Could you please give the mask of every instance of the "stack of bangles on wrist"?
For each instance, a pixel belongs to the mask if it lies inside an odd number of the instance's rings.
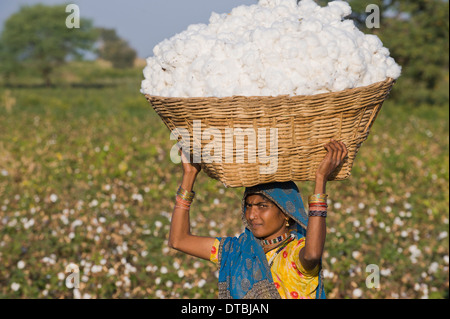
[[[309,217],[327,217],[327,199],[328,195],[326,194],[315,194],[310,196],[308,201],[309,205]]]
[[[189,210],[194,197],[195,197],[195,192],[190,192],[185,190],[180,186],[177,192],[175,209],[176,208],[180,208],[185,210]]]

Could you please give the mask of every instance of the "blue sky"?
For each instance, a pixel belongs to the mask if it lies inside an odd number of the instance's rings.
[[[159,42],[186,29],[192,23],[207,23],[212,12],[222,13],[228,12],[233,8],[240,5],[249,5],[257,3],[257,0],[136,0],[10,0],[0,0],[0,31],[9,16],[19,10],[21,6],[41,3],[49,5],[74,3],[79,6],[82,18],[92,19],[96,26],[116,29],[119,35],[128,41],[133,48],[137,50],[139,56],[145,58],[152,55],[152,49]],[[68,13],[63,13],[64,22]]]

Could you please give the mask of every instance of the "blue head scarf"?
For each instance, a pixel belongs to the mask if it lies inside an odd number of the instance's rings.
[[[279,299],[280,296],[274,284],[270,269],[260,241],[253,234],[250,230],[247,222],[245,216],[246,209],[245,200],[248,195],[259,194],[263,195],[269,199],[278,206],[280,210],[295,221],[295,225],[292,233],[299,239],[305,236],[308,221],[301,196],[297,186],[294,182],[274,182],[246,188],[244,194],[242,201],[242,218],[245,226],[245,232],[238,237],[230,237],[222,238],[219,253],[219,298],[232,299],[241,299],[245,298],[254,299],[261,299],[268,298]],[[318,290],[316,292],[316,298],[321,299],[325,298],[322,282],[322,276],[320,271]]]

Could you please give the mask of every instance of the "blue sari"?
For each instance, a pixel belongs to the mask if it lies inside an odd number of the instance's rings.
[[[242,217],[245,227],[245,232],[238,237],[229,237],[221,238],[221,242],[219,248],[219,298],[228,299],[279,299],[281,298],[274,284],[270,269],[263,249],[260,240],[255,237],[250,230],[245,217],[246,206],[245,201],[246,197],[251,194],[261,194],[267,197],[279,207],[284,213],[295,221],[295,225],[292,233],[299,239],[305,236],[308,220],[298,188],[294,182],[274,182],[246,188],[244,194],[242,201]],[[316,299],[325,299],[322,276],[322,271],[319,272],[319,283],[316,293]]]

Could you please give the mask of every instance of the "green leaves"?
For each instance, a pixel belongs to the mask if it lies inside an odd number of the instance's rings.
[[[66,63],[68,58],[78,58],[82,55],[83,51],[91,50],[94,43],[97,38],[97,33],[94,29],[91,20],[81,19],[81,29],[68,29],[65,24],[66,14],[64,5],[52,6],[39,5],[32,6],[25,6],[17,13],[12,15],[5,23],[3,31],[0,40],[0,55],[13,65],[5,70],[4,72],[8,71],[8,74],[20,67],[32,68],[40,73],[47,85],[51,84],[50,76],[54,68]]]
[[[126,41],[122,39],[117,35],[115,30],[109,29],[100,28],[98,31],[100,35],[100,48],[97,50],[100,58],[111,62],[115,68],[128,68],[132,67],[137,56],[136,51],[130,47]]]

